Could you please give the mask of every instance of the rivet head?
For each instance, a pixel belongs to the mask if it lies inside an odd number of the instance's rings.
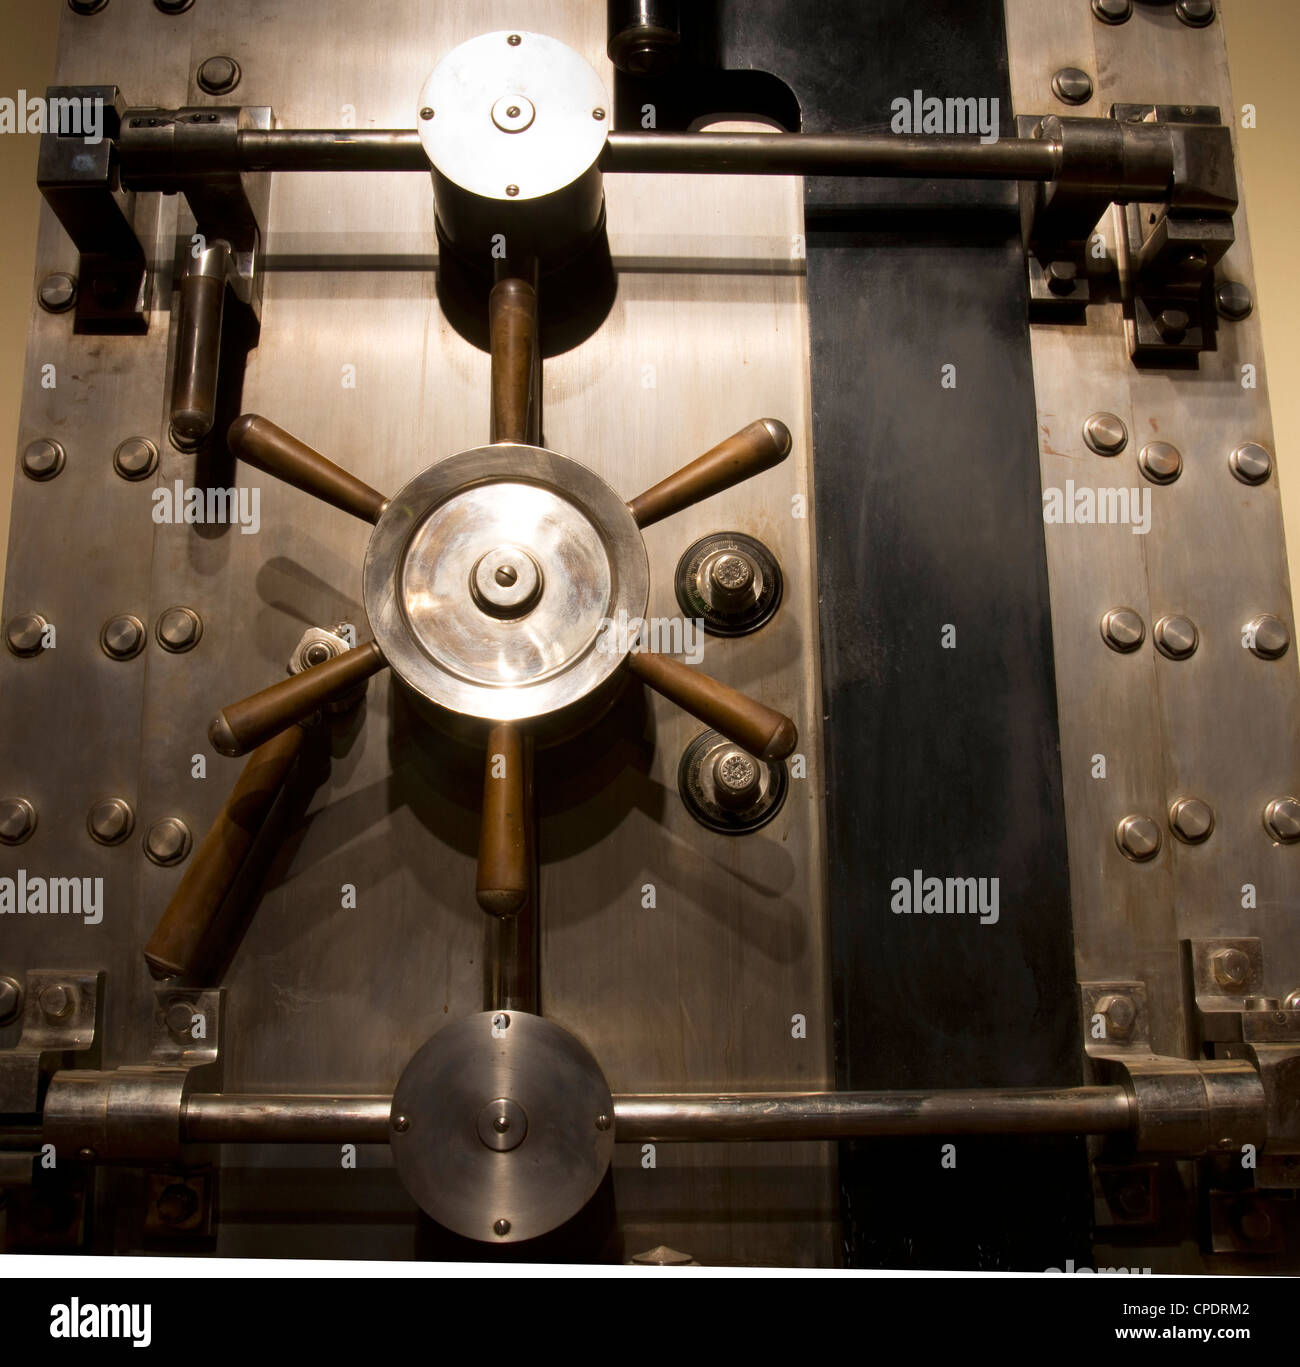
[[[179,14],[189,9],[195,0],[154,0],[155,7],[163,13],[171,15]]]
[[[1155,821],[1148,817],[1140,815],[1127,815],[1116,826],[1116,841],[1122,853],[1135,862],[1145,862],[1154,858],[1160,849],[1162,841],[1159,827]]]
[[[134,825],[134,813],[129,803],[121,798],[114,797],[102,800],[94,804],[88,813],[87,828],[93,839],[103,845],[116,845],[128,838]]]
[[[420,109],[419,114],[420,119],[426,121],[433,119],[436,113],[432,107],[426,106]]]
[[[123,478],[134,481],[144,479],[154,472],[158,461],[158,451],[153,442],[143,437],[129,437],[120,443],[114,453],[113,462],[116,472]]]
[[[1049,290],[1060,295],[1068,295],[1073,291],[1078,275],[1078,267],[1074,261],[1066,259],[1058,259],[1050,262],[1046,269],[1046,279]]]
[[[1239,991],[1247,985],[1251,976],[1251,966],[1249,956],[1239,948],[1225,947],[1214,952],[1211,957],[1210,965],[1213,978],[1220,987]]]
[[[1097,999],[1096,1012],[1104,1017],[1108,1035],[1120,1040],[1129,1038],[1132,1034],[1137,1021],[1137,1010],[1132,998],[1124,994],[1105,994]]]
[[[1170,826],[1176,836],[1186,844],[1197,844],[1204,842],[1213,832],[1215,821],[1213,810],[1201,799],[1191,797],[1179,799],[1173,803],[1170,810]]]
[[[1107,645],[1121,653],[1129,653],[1139,648],[1145,637],[1145,627],[1141,617],[1134,609],[1127,607],[1118,607],[1108,611],[1101,620],[1101,633]]]
[[[1289,632],[1284,622],[1274,614],[1258,614],[1248,623],[1243,636],[1251,652],[1261,659],[1274,660],[1284,656],[1289,646]]]
[[[1253,296],[1248,286],[1241,282],[1230,280],[1222,280],[1216,288],[1216,302],[1220,315],[1231,321],[1240,321],[1249,316],[1253,309]]]
[[[611,1117],[605,1113],[599,1113],[595,1119],[595,1126],[597,1130],[603,1132],[608,1131],[612,1123]]]
[[[410,1122],[408,1117],[402,1113],[393,1117],[391,1123],[394,1131],[400,1133],[406,1133],[410,1127]]]
[[[111,659],[126,660],[138,655],[145,645],[146,634],[143,623],[132,614],[121,614],[107,620],[101,630],[100,637],[101,648]]]
[[[498,1236],[503,1237],[507,1235],[511,1229],[511,1223],[508,1219],[500,1218],[493,1223],[493,1230]]]
[[[177,606],[166,609],[158,618],[155,631],[156,637],[162,647],[172,653],[183,653],[193,648],[198,642],[202,634],[202,622],[197,613],[186,607]]]
[[[63,313],[70,309],[75,303],[77,295],[77,279],[66,272],[53,272],[43,277],[38,290],[38,297],[41,307],[50,313]]]
[[[1110,24],[1120,24],[1126,22],[1132,15],[1132,0],[1092,0],[1092,10],[1095,16],[1103,22]]]
[[[1177,17],[1184,23],[1193,27],[1204,27],[1209,25],[1215,17],[1215,7],[1212,0],[1178,0],[1175,10]]]
[[[25,448],[22,459],[22,468],[25,475],[36,481],[45,481],[56,477],[65,465],[65,452],[60,443],[51,439],[42,438],[33,441]]]
[[[192,838],[188,827],[184,821],[175,817],[165,817],[153,823],[145,834],[143,845],[146,856],[153,862],[161,866],[169,866],[181,862],[189,852]]]
[[[1138,463],[1143,474],[1154,483],[1167,484],[1176,480],[1182,472],[1183,461],[1179,450],[1168,442],[1152,442],[1143,447],[1139,455]]]
[[[1293,796],[1286,796],[1269,802],[1264,811],[1264,825],[1271,837],[1278,842],[1289,844],[1300,840],[1300,800]]]
[[[24,993],[22,985],[16,978],[6,975],[0,977],[0,1025],[5,1025],[16,1019],[22,1009]]]
[[[242,75],[240,66],[233,58],[225,55],[218,55],[205,59],[199,66],[196,79],[199,87],[209,94],[218,95],[230,92],[239,84]]]
[[[1191,325],[1191,316],[1186,310],[1178,307],[1167,307],[1160,312],[1156,319],[1156,325],[1162,339],[1171,343],[1176,343],[1182,340]]]
[[[1085,442],[1095,453],[1105,456],[1113,456],[1119,454],[1126,446],[1128,439],[1127,428],[1121,419],[1115,414],[1103,411],[1092,414],[1085,422],[1083,432]]]
[[[519,187],[513,183],[506,186],[505,194],[510,197],[516,197],[519,193]]]
[[[606,117],[606,112],[604,108],[600,107],[593,108],[592,115],[593,119],[597,121],[603,121]]]
[[[75,987],[65,983],[52,983],[43,988],[39,998],[39,1005],[42,1012],[49,1020],[56,1021],[65,1020],[73,1014],[77,1005],[77,996]]]
[[[10,651],[21,657],[29,657],[38,654],[41,649],[48,623],[40,613],[27,612],[16,615],[5,624],[5,640]]]
[[[1093,94],[1093,82],[1086,70],[1076,67],[1063,67],[1052,76],[1051,87],[1053,92],[1062,102],[1072,105],[1080,105],[1087,102]]]
[[[1270,477],[1272,466],[1272,459],[1268,450],[1257,443],[1246,443],[1234,450],[1229,457],[1229,463],[1232,474],[1243,483],[1255,485],[1265,482]]]
[[[92,15],[104,9],[108,5],[108,0],[68,0],[69,8],[79,15]]]
[[[36,828],[37,815],[33,804],[25,798],[19,797],[0,798],[0,842],[9,845],[18,845],[28,840]]]
[[[1189,658],[1197,649],[1199,638],[1198,628],[1189,618],[1179,615],[1162,616],[1156,623],[1153,630],[1153,640],[1158,650],[1168,658],[1178,660]]]
[[[518,46],[522,41],[521,35],[517,33],[510,33],[507,38],[507,43],[512,46]]]
[[[164,1013],[164,1022],[169,1032],[175,1037],[193,1038],[195,1008],[192,1002],[177,998],[170,1003]]]

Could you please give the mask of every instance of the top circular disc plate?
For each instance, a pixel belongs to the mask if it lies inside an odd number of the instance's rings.
[[[530,446],[500,443],[456,455],[424,471],[393,497],[371,536],[364,567],[364,598],[372,632],[389,665],[415,692],[455,714],[482,721],[541,721],[583,701],[609,680],[622,662],[615,623],[640,617],[646,607],[649,578],[645,545],[625,502],[592,471],[560,455]],[[522,610],[495,610],[471,587],[482,565],[491,566],[504,558],[541,584]],[[510,591],[492,590],[504,604]]]
[[[598,1065],[579,1041],[553,1022],[524,1012],[480,1012],[443,1028],[413,1056],[394,1092],[392,1117],[403,1117],[404,1128],[390,1127],[390,1141],[397,1173],[405,1189],[428,1215],[456,1233],[486,1242],[517,1242],[545,1234],[578,1213],[595,1193],[612,1158],[614,1139],[612,1096]],[[490,1116],[502,1112],[511,1116],[510,1147],[502,1147],[490,1126]]]
[[[556,40],[535,33],[505,30],[479,36],[454,49],[437,65],[421,91],[420,108],[433,110],[433,117],[417,119],[421,142],[431,163],[445,177],[468,192],[490,199],[507,200],[506,186],[518,187],[512,203],[552,194],[579,179],[599,158],[607,137],[609,102],[599,76],[581,56]]]

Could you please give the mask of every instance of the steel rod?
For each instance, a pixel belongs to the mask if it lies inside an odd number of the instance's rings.
[[[615,1095],[616,1138],[622,1142],[693,1142],[857,1139],[900,1136],[1053,1135],[1120,1133],[1132,1129],[1134,1114],[1131,1094],[1122,1086],[1092,1086],[1063,1089],[1033,1088],[880,1092],[663,1095]],[[194,1094],[187,1100],[182,1129],[187,1142],[233,1143],[386,1142],[391,1099],[387,1096]]]
[[[891,134],[701,133],[611,132],[600,164],[604,172],[879,176],[1050,181],[1060,172],[1062,145],[1052,140],[1009,138],[986,144],[978,138]],[[247,171],[429,171],[430,166],[415,130],[281,129],[240,131],[237,138],[240,169]]]

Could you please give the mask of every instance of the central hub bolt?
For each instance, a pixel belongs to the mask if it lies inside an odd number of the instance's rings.
[[[475,602],[485,612],[494,617],[505,619],[522,616],[536,605],[542,590],[542,573],[536,562],[528,552],[513,546],[502,546],[486,552],[475,564],[470,576],[470,589]]]
[[[532,125],[536,114],[535,105],[526,97],[517,94],[501,96],[492,106],[491,117],[497,128],[506,133],[520,133]]]
[[[512,1151],[522,1143],[528,1130],[527,1116],[522,1107],[511,1098],[497,1098],[483,1107],[479,1113],[476,1122],[476,1131],[481,1142],[488,1148],[501,1153]]]

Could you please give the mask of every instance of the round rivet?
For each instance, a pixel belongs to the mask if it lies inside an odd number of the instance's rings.
[[[117,660],[125,660],[137,656],[145,645],[146,633],[142,621],[130,614],[119,614],[105,622],[100,634],[100,645],[106,655]]]
[[[37,824],[37,814],[31,802],[21,797],[0,798],[0,842],[9,845],[17,845],[26,841],[33,833]]]
[[[1105,456],[1114,456],[1124,449],[1128,440],[1127,428],[1121,419],[1115,414],[1103,411],[1092,414],[1084,424],[1083,433],[1086,444],[1096,453]]]
[[[79,15],[92,15],[104,9],[108,5],[108,0],[68,0],[69,8]]]
[[[1139,455],[1138,462],[1142,473],[1151,481],[1158,484],[1167,484],[1176,480],[1182,472],[1182,457],[1177,448],[1166,442],[1152,442],[1143,447]]]
[[[65,452],[60,443],[51,439],[42,438],[33,441],[25,448],[22,459],[23,472],[30,478],[37,481],[45,481],[53,478],[61,472],[65,463]]]
[[[519,194],[519,186],[512,184],[506,186],[506,195],[513,198]]]
[[[1075,67],[1064,67],[1054,74],[1051,81],[1052,92],[1063,102],[1072,105],[1080,105],[1086,103],[1091,97],[1094,89],[1092,79],[1085,70]]]
[[[153,442],[143,437],[130,437],[120,443],[114,453],[113,462],[116,472],[122,477],[129,480],[141,480],[152,474],[158,463],[158,451]]]
[[[70,309],[75,303],[77,295],[77,279],[66,272],[53,272],[43,277],[38,290],[38,297],[41,307],[51,313],[63,313]]]
[[[1123,818],[1116,826],[1116,841],[1123,855],[1136,862],[1145,862],[1155,857],[1162,844],[1160,830],[1156,822],[1150,818],[1139,815],[1130,815]]]
[[[1253,299],[1251,291],[1244,283],[1227,279],[1220,281],[1216,289],[1216,302],[1220,315],[1231,321],[1240,321],[1249,316],[1253,309]]]
[[[432,107],[427,106],[420,108],[419,116],[422,120],[427,121],[433,119],[435,115],[435,111]]]
[[[99,801],[90,809],[87,819],[87,827],[92,838],[101,844],[109,846],[119,844],[130,835],[134,824],[134,814],[130,804],[123,799],[114,797]]]
[[[195,0],[154,0],[155,7],[160,11],[169,15],[179,14],[189,9]]]
[[[1132,0],[1092,0],[1092,10],[1095,16],[1103,22],[1114,25],[1121,24],[1127,21],[1132,15]]]
[[[231,57],[224,55],[217,55],[204,60],[198,68],[196,80],[199,87],[207,93],[214,95],[226,94],[231,91],[239,84],[242,73],[239,64]]]
[[[177,1037],[193,1038],[194,1017],[196,1013],[192,1002],[177,998],[169,1004],[164,1013],[164,1021],[170,1033]]]
[[[1272,838],[1282,843],[1294,843],[1300,839],[1300,800],[1291,795],[1270,801],[1264,811],[1264,826]]]
[[[603,121],[606,116],[605,108],[597,107],[593,109],[592,114],[593,119],[597,121]]]
[[[1189,618],[1180,615],[1162,616],[1156,623],[1153,630],[1153,640],[1158,650],[1168,658],[1178,660],[1189,658],[1197,649],[1199,638],[1197,627]]]
[[[16,978],[6,975],[0,977],[0,1026],[5,1025],[16,1019],[22,1008],[24,996],[24,990],[22,985]]]
[[[1170,826],[1176,836],[1186,844],[1199,844],[1206,840],[1213,831],[1215,823],[1214,813],[1207,803],[1197,798],[1181,798],[1170,807]]]
[[[193,648],[198,642],[202,634],[202,622],[198,614],[188,607],[175,606],[167,609],[159,616],[155,630],[156,638],[162,647],[172,653],[183,653]]]
[[[493,1229],[497,1235],[503,1237],[509,1233],[512,1225],[508,1219],[500,1218],[494,1222]]]
[[[1127,653],[1139,648],[1145,637],[1145,627],[1140,615],[1133,609],[1126,606],[1109,610],[1101,620],[1101,633],[1107,645],[1118,652]]]
[[[1212,0],[1178,0],[1175,10],[1177,17],[1186,24],[1193,27],[1204,27],[1212,23],[1215,16],[1215,8]]]
[[[508,1013],[500,1012],[493,1016],[492,1025],[495,1030],[504,1030],[508,1028],[510,1024],[510,1017]]]
[[[1273,660],[1282,657],[1289,647],[1289,633],[1284,621],[1272,614],[1259,614],[1248,623],[1244,636],[1252,653],[1261,659]]]
[[[50,983],[42,990],[38,999],[42,1013],[49,1019],[55,1021],[65,1020],[73,1014],[77,1005],[77,994],[74,986],[63,983]]]
[[[608,1114],[603,1113],[596,1115],[595,1122],[596,1130],[603,1132],[608,1131],[612,1123],[611,1117]]]
[[[507,40],[508,44],[512,46],[518,46],[522,41],[521,35],[517,33],[512,33],[508,35]]]
[[[175,817],[167,817],[154,822],[145,834],[143,845],[144,851],[149,859],[158,865],[167,866],[181,862],[189,852],[191,844],[191,835],[188,827],[184,821]]]
[[[1272,462],[1271,456],[1267,449],[1256,443],[1246,443],[1234,450],[1229,457],[1229,463],[1232,474],[1243,483],[1255,485],[1265,482],[1271,474]]]
[[[6,643],[11,652],[22,657],[29,657],[38,654],[41,650],[45,632],[49,624],[41,614],[33,612],[27,612],[16,615],[7,622],[5,628]]]
[[[1132,1034],[1137,1021],[1137,1010],[1132,998],[1125,994],[1105,994],[1097,999],[1095,1006],[1096,1012],[1104,1017],[1108,1035],[1121,1040],[1129,1038]]]
[[[408,1117],[402,1113],[393,1117],[391,1122],[393,1130],[399,1133],[404,1133],[408,1131],[410,1127],[410,1122]]]

